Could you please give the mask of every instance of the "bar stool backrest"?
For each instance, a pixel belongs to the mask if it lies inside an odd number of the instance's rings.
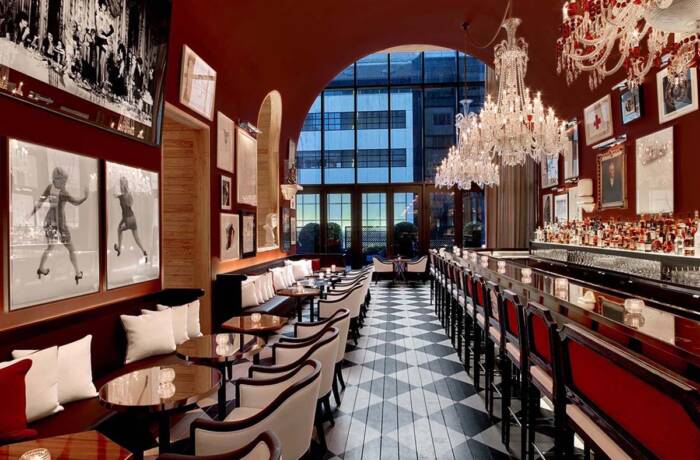
[[[528,359],[530,363],[536,365],[546,371],[552,376],[556,376],[552,365],[557,362],[558,349],[557,342],[558,338],[557,333],[557,324],[552,315],[551,311],[539,303],[529,302],[524,312],[524,333],[528,354]]]
[[[491,281],[487,281],[484,287],[487,291],[488,296],[485,296],[485,309],[486,317],[490,319],[491,324],[498,328],[500,333],[501,328],[500,319],[500,311],[502,302],[502,298],[499,285]]]
[[[697,459],[700,452],[700,396],[696,387],[681,377],[654,365],[643,357],[621,348],[597,334],[573,324],[566,324],[561,331],[562,375],[568,401],[577,406],[632,458]]]
[[[520,341],[520,331],[522,327],[523,317],[523,307],[517,294],[509,290],[503,290],[502,299],[503,297],[501,312],[503,328],[507,339],[511,342],[517,345]]]

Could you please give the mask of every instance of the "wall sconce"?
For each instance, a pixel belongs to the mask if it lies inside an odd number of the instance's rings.
[[[253,133],[257,135],[261,134],[263,132],[262,131],[250,122],[246,121],[242,122],[239,121],[239,126],[243,129],[247,130],[249,133]]]
[[[581,179],[578,183],[578,200],[577,204],[582,210],[588,213],[595,211],[596,205],[593,190],[593,179]]]

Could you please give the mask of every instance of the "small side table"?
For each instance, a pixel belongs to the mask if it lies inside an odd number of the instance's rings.
[[[302,301],[307,298],[310,299],[310,320],[314,321],[314,298],[321,296],[321,290],[316,288],[312,288],[304,286],[295,287],[278,290],[277,293],[279,295],[291,297],[295,299],[297,304],[297,320],[302,322]]]
[[[26,452],[33,449],[41,448],[48,449],[52,459],[69,458],[73,460],[92,460],[96,458],[98,453],[101,460],[129,460],[133,458],[131,452],[115,443],[97,431],[88,431],[16,443],[0,447],[0,459],[17,460]]]

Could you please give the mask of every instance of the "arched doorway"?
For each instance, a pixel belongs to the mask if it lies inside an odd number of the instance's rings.
[[[282,117],[282,99],[279,92],[272,90],[264,99],[259,111],[257,122],[257,127],[262,131],[258,136],[257,149],[258,175],[257,186],[258,196],[257,219],[257,230],[258,252],[279,248],[279,170],[280,140]]]

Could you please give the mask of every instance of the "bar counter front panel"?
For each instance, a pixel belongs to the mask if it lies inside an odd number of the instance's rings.
[[[535,265],[536,260],[530,257],[527,251],[519,253],[511,251],[501,253],[497,250],[479,251],[476,260],[448,255],[461,265],[506,289],[513,291],[520,297],[523,304],[529,301],[539,302],[553,311],[558,322],[574,321],[601,334],[692,381],[700,388],[700,322],[692,317],[697,317],[697,313],[682,307],[674,311],[674,305],[660,303],[622,290],[617,286],[613,289],[528,266]],[[625,298],[642,298],[646,303],[640,315],[625,313],[624,304]],[[530,276],[524,276],[523,271],[527,268],[532,271]]]

